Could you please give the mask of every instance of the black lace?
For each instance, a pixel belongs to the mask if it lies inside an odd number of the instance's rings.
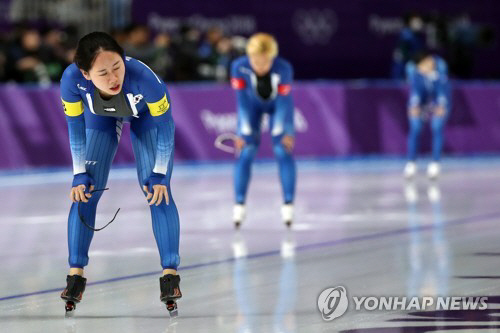
[[[95,228],[86,223],[82,213],[81,212],[80,207],[82,202],[81,200],[78,204],[78,214],[81,222],[89,229],[93,231],[99,231],[104,229],[105,228],[114,221],[117,215],[120,210],[120,208],[118,208],[118,209],[114,215],[114,216],[111,221],[110,220],[107,224],[100,228]],[[105,188],[103,189],[95,189],[89,192],[91,194],[97,192],[108,190],[110,188]]]

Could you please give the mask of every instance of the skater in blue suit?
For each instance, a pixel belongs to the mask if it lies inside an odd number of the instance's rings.
[[[170,186],[173,164],[174,140],[174,124],[170,99],[165,83],[144,63],[124,55],[123,50],[111,36],[101,32],[94,32],[80,38],[73,64],[67,67],[61,79],[61,97],[68,126],[74,176],[70,196],[72,203],[68,220],[68,239],[70,272],[67,278],[67,287],[60,295],[66,303],[66,313],[71,314],[77,302],[81,301],[86,282],[82,271],[89,261],[88,253],[94,230],[96,210],[102,191],[91,191],[105,188],[111,165],[119,143],[123,122],[129,122],[139,181],[150,207],[154,234],[160,255],[163,275],[160,279],[161,299],[170,311],[176,311],[176,299],[181,297],[177,268],[179,264],[179,217]]]
[[[240,152],[236,165],[234,177],[235,197],[236,202],[233,211],[233,217],[236,227],[240,226],[245,217],[245,201],[251,174],[251,166],[260,142],[262,115],[266,113],[270,114],[270,122],[273,150],[279,165],[279,171],[284,200],[281,210],[283,221],[287,226],[291,225],[293,218],[293,207],[296,179],[296,169],[292,151],[295,143],[294,134],[293,112],[294,108],[291,93],[291,86],[293,79],[293,69],[289,62],[278,56],[278,46],[275,40],[271,35],[263,33],[254,34],[249,40],[246,49],[247,55],[237,59],[232,63],[231,74],[231,84],[237,95],[237,103],[238,123],[236,147]]]
[[[449,116],[451,108],[450,87],[448,79],[447,66],[445,61],[441,58],[426,52],[421,52],[415,56],[415,60],[407,64],[407,76],[410,86],[410,95],[408,104],[408,108],[410,129],[408,137],[408,161],[405,167],[404,173],[405,177],[410,178],[414,177],[417,171],[416,157],[417,158],[420,135],[425,119],[430,117],[430,123],[432,131],[432,162],[428,165],[427,172],[428,177],[432,179],[438,177],[440,170],[440,161],[443,144],[443,138],[444,128],[446,121]]]

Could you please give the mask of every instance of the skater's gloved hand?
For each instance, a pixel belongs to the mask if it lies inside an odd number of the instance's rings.
[[[79,202],[81,201],[87,203],[89,197],[90,199],[92,195],[88,192],[93,191],[95,182],[92,178],[88,173],[81,173],[74,175],[74,177],[70,194],[70,199],[74,202]]]
[[[147,195],[146,199],[149,201],[149,205],[157,204],[156,206],[160,205],[164,197],[167,205],[169,204],[169,198],[167,188],[167,180],[166,175],[161,174],[153,172],[148,179],[147,178],[144,182],[143,190]]]

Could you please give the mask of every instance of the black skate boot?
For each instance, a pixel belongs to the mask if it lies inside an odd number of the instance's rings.
[[[66,316],[73,316],[76,305],[78,303],[82,300],[83,294],[85,290],[86,282],[86,278],[78,275],[68,275],[66,280],[67,282],[67,286],[61,294],[61,297],[65,303]]]
[[[160,287],[161,293],[160,298],[161,302],[165,303],[168,311],[169,311],[171,317],[175,317],[178,315],[177,306],[177,302],[176,304],[177,299],[181,298],[182,296],[179,285],[180,281],[180,276],[171,274],[167,274],[160,278]]]

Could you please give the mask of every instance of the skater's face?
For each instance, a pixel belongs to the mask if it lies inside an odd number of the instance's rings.
[[[419,72],[424,75],[428,75],[435,71],[435,62],[433,58],[434,57],[429,56],[420,61],[417,67]]]
[[[122,89],[125,73],[125,68],[123,58],[118,53],[110,51],[103,51],[98,53],[91,68],[88,72],[82,70],[84,77],[88,80],[92,80],[93,84],[98,88],[101,94],[106,97],[110,97],[119,93]]]
[[[259,76],[263,76],[267,74],[270,70],[272,66],[274,58],[269,56],[269,55],[261,53],[251,53],[253,54],[249,54],[249,58],[251,66],[255,73]]]

